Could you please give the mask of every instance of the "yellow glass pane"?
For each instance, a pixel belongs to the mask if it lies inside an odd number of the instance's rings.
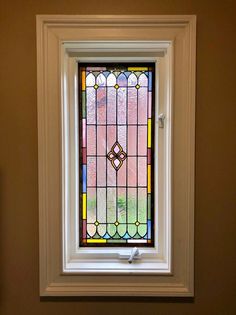
[[[86,219],[86,200],[87,198],[86,193],[83,193],[83,216],[82,214],[83,219]]]

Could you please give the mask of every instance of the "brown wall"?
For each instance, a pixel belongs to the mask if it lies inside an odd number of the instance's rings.
[[[236,232],[236,140],[236,79],[236,4],[236,0],[132,0],[85,0],[0,0],[0,107],[0,283],[0,315],[51,315],[74,314],[89,315],[164,314],[168,315],[201,314],[236,314],[236,250],[235,246]],[[36,53],[35,14],[197,14],[198,21],[197,32],[197,101],[196,124],[196,177],[195,288],[196,294],[194,299],[89,298],[39,301],[38,247],[37,122],[36,109]]]

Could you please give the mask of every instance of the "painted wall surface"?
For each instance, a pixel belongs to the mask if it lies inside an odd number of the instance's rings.
[[[236,0],[213,1],[209,0],[121,0],[117,1],[107,0],[0,0],[0,315],[70,315],[74,314],[89,315],[95,314],[102,315],[134,314],[139,315],[183,315],[187,314],[232,315],[236,314],[236,168],[236,6]],[[198,19],[197,32],[197,99],[196,122],[196,179],[195,252],[195,288],[196,294],[194,299],[106,298],[54,299],[43,301],[39,299],[38,234],[37,136],[36,79],[36,43],[35,14],[196,14]]]

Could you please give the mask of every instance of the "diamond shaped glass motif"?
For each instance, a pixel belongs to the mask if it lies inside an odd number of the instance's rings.
[[[110,151],[107,155],[107,157],[110,161],[114,169],[118,171],[122,165],[124,160],[125,160],[127,156],[125,152],[123,150],[122,146],[117,142],[115,142]]]

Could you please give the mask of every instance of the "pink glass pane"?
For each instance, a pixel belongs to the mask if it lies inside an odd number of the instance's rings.
[[[87,185],[90,186],[95,187],[96,185],[96,158],[94,157],[87,157]]]
[[[145,126],[139,126],[138,129],[138,155],[146,155],[147,153],[147,127]]]
[[[113,87],[108,87],[107,90],[107,124],[115,124],[116,122],[116,89]]]
[[[90,155],[95,155],[96,153],[96,130],[95,126],[89,125],[87,125],[87,154]]]
[[[137,145],[137,126],[128,126],[128,155],[136,155]]]
[[[127,89],[125,88],[120,88],[118,89],[117,98],[117,114],[118,124],[125,124],[126,122],[126,115],[127,97]]]
[[[138,157],[138,186],[146,186],[147,182],[147,161],[146,157]]]
[[[106,88],[102,87],[97,89],[97,124],[105,124],[106,122]]]
[[[116,141],[116,126],[107,126],[107,153],[110,152],[111,149],[113,145]]]
[[[137,124],[137,90],[134,86],[133,88],[128,88],[128,124]]]
[[[148,86],[148,78],[147,77],[144,73],[140,75],[138,79],[138,84],[141,86]]]
[[[82,119],[82,147],[86,147],[86,119]]]
[[[87,89],[86,87],[87,103],[87,123],[90,124],[95,124],[95,96],[96,92],[94,88],[92,87],[88,87]]]
[[[129,157],[128,160],[128,186],[136,186],[137,182],[136,184],[136,162],[137,158],[135,157]]]
[[[141,124],[147,124],[147,88],[143,87],[144,88],[140,87],[138,91],[138,123]]]
[[[105,186],[106,184],[106,157],[97,157],[97,185],[100,186]]]
[[[94,223],[96,220],[96,188],[87,188],[87,222],[90,223]]]
[[[106,155],[106,126],[97,126],[97,155]]]
[[[126,172],[127,160],[124,160],[122,165],[121,167],[117,173],[117,186],[126,186]]]
[[[120,126],[116,127],[118,128],[118,141],[119,143],[122,147],[125,152],[126,152],[126,133],[127,127],[125,126]]]

